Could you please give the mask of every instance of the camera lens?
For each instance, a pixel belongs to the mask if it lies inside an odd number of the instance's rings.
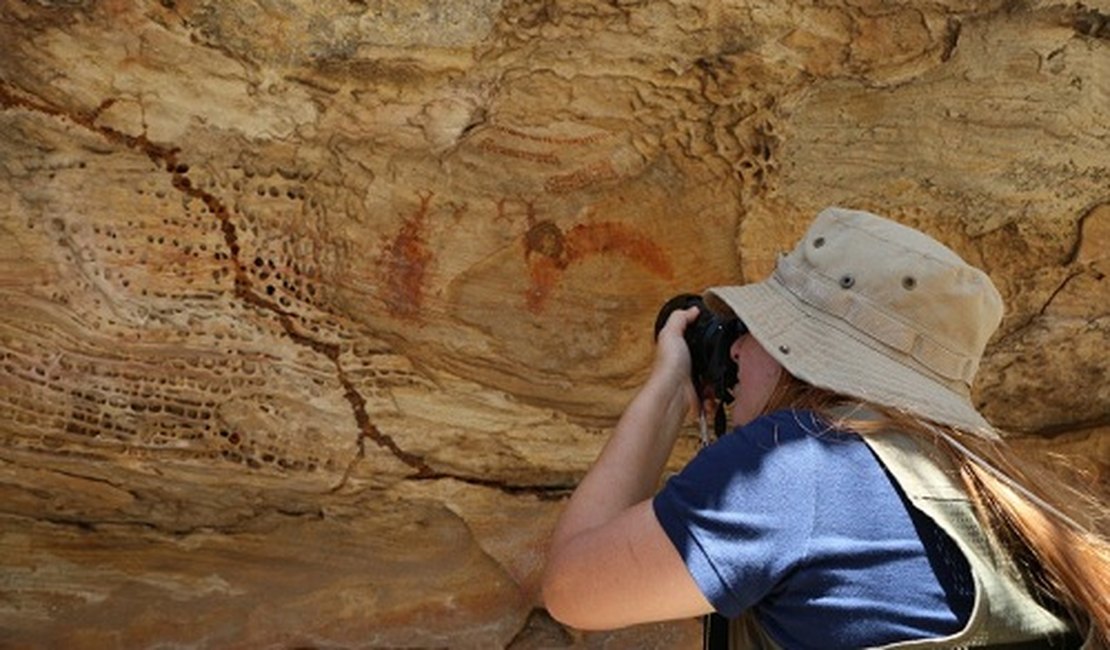
[[[696,306],[700,309],[697,318],[687,326],[684,337],[691,356],[691,378],[698,395],[707,398],[706,389],[712,389],[712,396],[724,403],[732,402],[731,388],[736,384],[737,365],[731,360],[730,351],[733,342],[748,330],[736,317],[723,318],[708,308],[703,299],[695,294],[680,294],[667,301],[660,310],[655,323],[655,337],[659,333],[673,311]]]

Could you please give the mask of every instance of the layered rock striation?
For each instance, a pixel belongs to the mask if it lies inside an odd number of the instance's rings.
[[[1008,315],[988,351],[975,396],[985,413],[1034,453],[1065,453],[1098,493],[1108,484],[1110,163],[1110,4],[996,1],[660,2],[499,1],[227,3],[204,0],[16,1],[0,4],[0,540],[0,636],[9,647],[698,647],[696,622],[655,625],[607,634],[579,634],[547,619],[535,593],[544,544],[562,500],[587,468],[651,361],[650,327],[659,305],[672,294],[762,277],[821,207],[831,204],[874,210],[932,233],[991,275],[1006,299]],[[696,447],[690,435],[672,459],[677,468]]]

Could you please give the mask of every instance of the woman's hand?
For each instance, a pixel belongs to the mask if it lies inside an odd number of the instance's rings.
[[[687,309],[673,311],[669,316],[664,326],[659,332],[657,339],[655,360],[648,383],[659,382],[672,385],[681,392],[681,397],[687,405],[687,410],[698,408],[699,403],[691,377],[692,362],[689,349],[684,338],[685,329],[696,320],[699,314],[699,308],[695,306]]]

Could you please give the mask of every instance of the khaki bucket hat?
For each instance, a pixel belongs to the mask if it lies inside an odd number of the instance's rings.
[[[821,211],[794,250],[781,256],[772,275],[762,282],[739,286],[709,288],[706,302],[715,310],[729,309],[745,323],[756,340],[791,374],[813,385],[993,439],[998,435],[970,401],[970,389],[985,347],[1002,319],[1003,301],[987,274],[963,261],[955,252],[923,233],[868,212],[831,207]]]

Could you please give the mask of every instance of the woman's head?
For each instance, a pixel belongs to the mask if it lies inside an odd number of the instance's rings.
[[[731,420],[734,427],[746,424],[760,415],[767,412],[778,387],[787,373],[775,358],[768,353],[754,337],[744,334],[734,341],[729,351],[731,359],[737,366],[737,382],[732,391],[734,398],[731,408]]]
[[[970,402],[970,387],[985,345],[1002,318],[1002,300],[989,278],[937,241],[916,230],[866,212],[830,208],[821,212],[792,252],[781,257],[772,276],[760,283],[710,289],[707,299],[716,309],[731,310],[744,321],[761,350],[793,375],[814,386],[988,436],[993,435],[989,425]]]
[[[757,417],[783,409],[810,410],[827,413],[834,407],[853,400],[830,390],[821,388],[805,382],[791,374],[752,336],[745,334],[733,342],[729,355],[737,366],[737,381],[733,391],[734,400],[731,406],[731,421],[733,426],[743,426]]]

